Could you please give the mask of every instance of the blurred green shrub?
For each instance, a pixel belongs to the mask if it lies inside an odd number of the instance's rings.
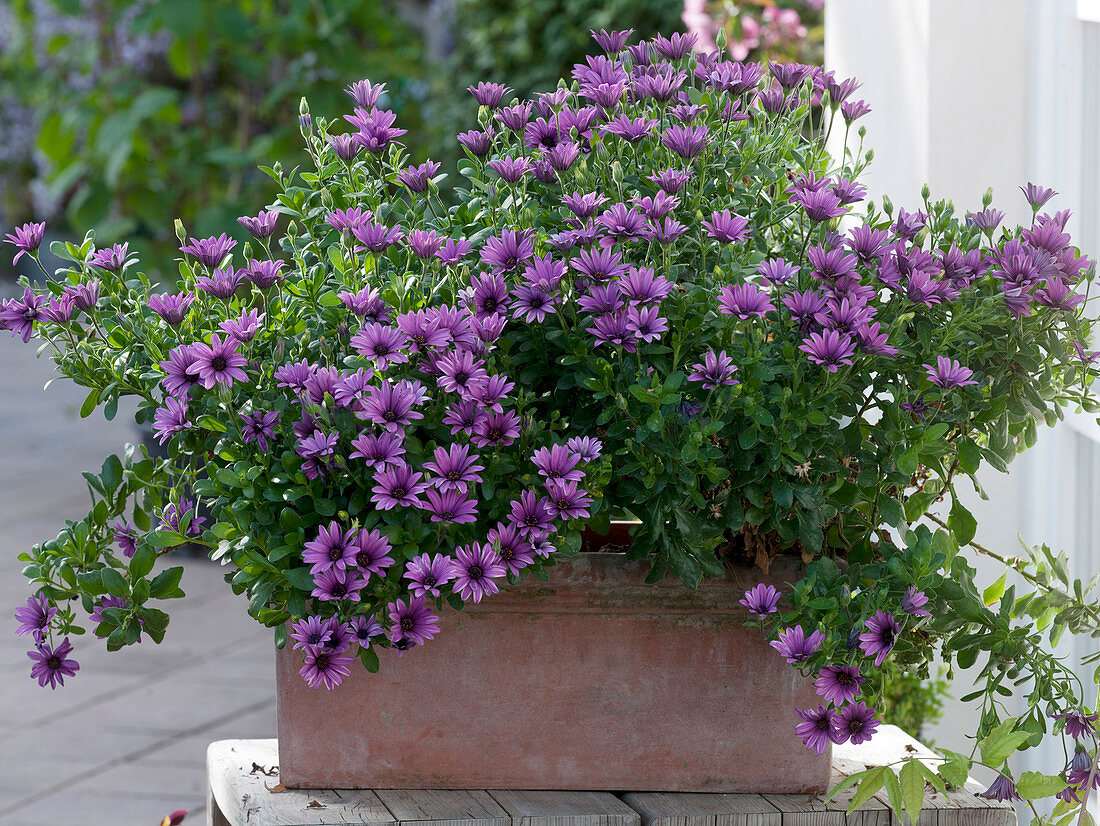
[[[420,130],[428,85],[419,36],[396,16],[396,4],[371,0],[162,0],[20,0],[7,6],[2,35],[3,106],[16,107],[31,123],[37,163],[27,163],[27,151],[0,156],[7,221],[53,217],[51,229],[93,226],[102,241],[127,240],[148,260],[166,260],[149,247],[174,251],[173,218],[182,217],[197,238],[235,225],[235,216],[254,213],[271,198],[270,181],[255,167],[279,159],[292,164],[301,146],[296,107],[306,92],[316,113],[337,116],[352,109],[341,87],[364,76],[388,83],[389,101],[412,137]],[[26,192],[36,192],[35,203],[28,203]]]

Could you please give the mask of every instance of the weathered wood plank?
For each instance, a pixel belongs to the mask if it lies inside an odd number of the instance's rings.
[[[214,742],[208,747],[207,758],[210,795],[222,814],[223,820],[231,826],[340,826],[351,823],[375,826],[395,826],[395,820],[374,792],[366,790],[287,790],[271,791],[279,785],[277,741],[273,740],[227,740]]]
[[[639,814],[628,805],[611,794],[606,792],[489,790],[490,796],[507,812],[515,826],[640,826]]]
[[[511,826],[511,819],[508,814],[485,790],[378,790],[377,794],[391,814],[393,819],[403,826],[475,826]]]
[[[762,796],[754,794],[661,793],[651,792],[631,792],[623,795],[623,801],[641,815],[641,826],[782,826],[782,814]]]

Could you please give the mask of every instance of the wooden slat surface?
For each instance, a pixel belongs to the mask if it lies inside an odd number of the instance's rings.
[[[207,751],[211,809],[207,822],[213,826],[326,826],[340,824],[370,824],[374,826],[910,826],[892,817],[884,791],[849,816],[846,810],[856,790],[853,786],[826,802],[823,795],[727,794],[627,792],[619,798],[605,792],[440,790],[282,790],[277,777],[277,740],[240,740],[214,742]],[[928,788],[923,812],[916,826],[1017,826],[1014,807],[975,796],[983,788],[970,781],[965,788],[944,795]],[[931,767],[938,765],[933,753],[894,726],[883,726],[870,742],[857,746],[845,745],[834,748],[832,786],[852,774],[877,765],[898,765],[909,756],[923,756]]]
[[[639,813],[614,795],[604,792],[491,790],[488,792],[506,812],[515,826],[641,826]]]

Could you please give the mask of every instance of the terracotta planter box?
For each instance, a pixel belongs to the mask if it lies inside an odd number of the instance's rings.
[[[552,568],[549,584],[531,578],[460,612],[444,610],[439,636],[429,645],[398,658],[396,652],[383,651],[381,672],[371,675],[358,666],[336,691],[311,690],[298,675],[302,657],[288,646],[277,655],[280,779],[289,788],[466,788],[811,793],[827,789],[831,755],[814,756],[794,733],[795,709],[819,704],[813,687],[759,638],[758,630],[743,627],[744,609],[737,604],[747,586],[761,580],[757,572],[735,572],[691,592],[669,577],[657,585],[644,585],[648,564],[626,561],[622,554],[583,553]],[[797,569],[778,560],[766,580],[778,585],[797,579]]]

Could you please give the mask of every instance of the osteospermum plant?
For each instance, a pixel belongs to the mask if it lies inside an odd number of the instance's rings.
[[[379,650],[414,651],[446,631],[446,606],[489,598],[503,583],[576,549],[579,519],[601,532],[610,517],[634,520],[630,556],[652,560],[654,581],[669,572],[691,587],[737,563],[767,569],[779,554],[802,558],[804,575],[783,592],[762,584],[741,602],[777,653],[812,679],[822,702],[800,712],[796,734],[814,751],[871,737],[881,721],[881,676],[888,667],[926,676],[936,656],[953,668],[984,662],[975,696],[983,701],[971,755],[944,752],[942,766],[916,759],[852,776],[863,800],[884,786],[915,823],[925,783],[961,785],[976,757],[999,773],[990,797],[1060,797],[1053,823],[1080,811],[1097,778],[1095,718],[1074,675],[1050,652],[1062,631],[1100,631],[1090,588],[1070,581],[1062,558],[1041,547],[1019,556],[974,544],[975,524],[955,490],[985,462],[1000,470],[1069,404],[1096,411],[1089,388],[1097,370],[1085,297],[1096,272],[1067,234],[1068,211],[1042,211],[1056,193],[1029,183],[1030,225],[1006,227],[988,192],[979,210],[961,215],[926,191],[915,210],[866,202],[859,83],[807,65],[733,62],[725,52],[696,53],[690,34],[632,44],[629,32],[597,32],[595,53],[555,88],[524,101],[494,81],[471,87],[479,117],[463,134],[456,204],[442,199],[440,164],[407,158],[380,84],[353,83],[348,114],[332,119],[298,113],[310,169],[265,168],[279,190],[267,209],[239,220],[253,240],[180,236],[179,281],[154,287],[124,246],[54,245],[68,265],[2,308],[0,323],[24,339],[45,339],[61,372],[90,389],[83,414],[131,395],[168,453],[159,460],[132,451],[90,476],[94,511],[24,557],[37,592],[20,611],[20,631],[34,636],[34,676],[54,686],[76,670],[67,639],[89,617],[110,648],[163,635],[168,618],[153,603],[179,595],[179,567],[152,574],[161,553],[190,540],[232,565],[228,577],[256,617],[303,655],[302,677],[315,687],[335,688],[358,659],[375,669]],[[1067,765],[1013,779],[1005,760],[1051,734],[1067,742]],[[966,550],[989,555],[1015,570],[1029,590],[1000,579],[980,590]],[[43,227],[28,224],[7,239],[37,261]],[[1026,686],[1029,711],[1014,716],[1003,703],[1011,684]],[[825,151],[830,134],[843,135],[840,159]]]

